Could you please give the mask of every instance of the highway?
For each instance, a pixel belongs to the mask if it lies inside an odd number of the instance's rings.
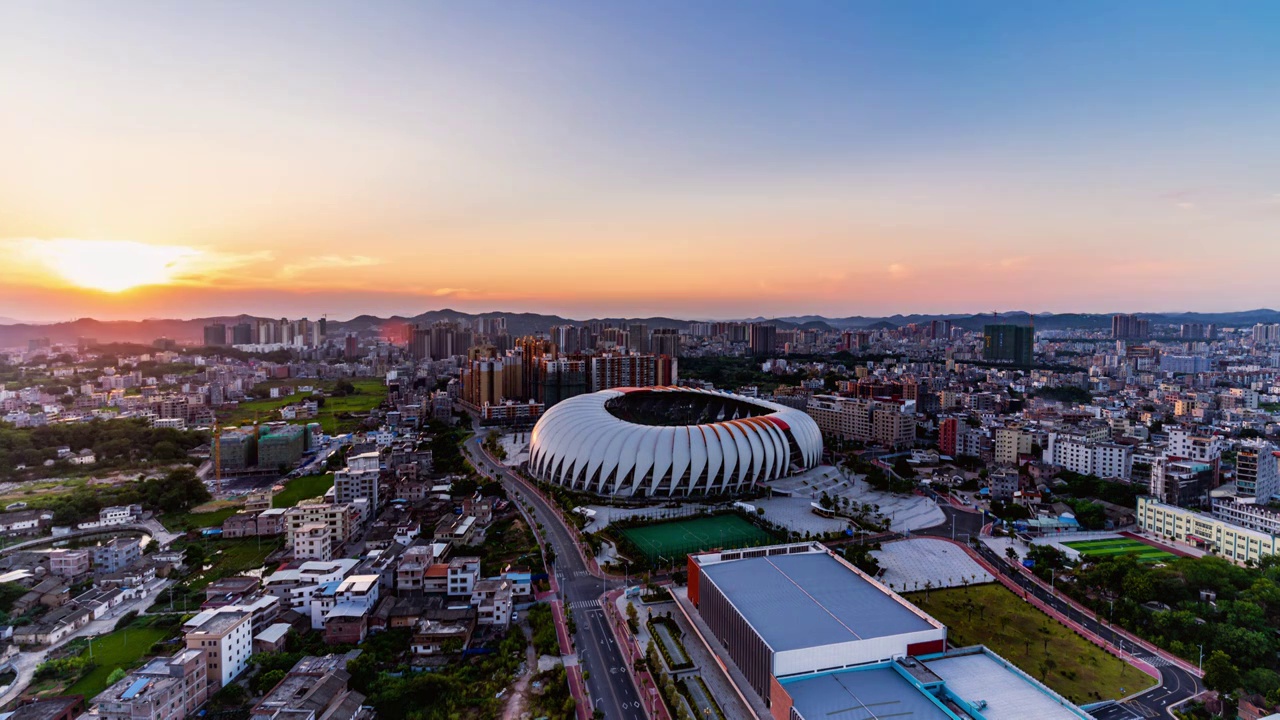
[[[1204,691],[1202,683],[1194,674],[1132,642],[1122,632],[1094,619],[1091,613],[1084,612],[1071,601],[1045,588],[1008,563],[1007,558],[1002,557],[984,543],[978,543],[977,552],[989,563],[1003,572],[1026,592],[1030,593],[1064,616],[1126,653],[1156,668],[1161,676],[1161,684],[1125,702],[1091,713],[1100,720],[1123,720],[1171,716],[1170,707],[1189,699]],[[962,511],[943,505],[947,520],[944,524],[916,532],[915,534],[942,537],[978,537],[983,523],[982,514]]]
[[[577,549],[573,537],[556,510],[535,493],[527,492],[524,485],[505,467],[491,459],[480,445],[488,431],[477,428],[477,435],[465,442],[464,451],[474,467],[484,475],[502,482],[511,497],[532,504],[536,521],[542,524],[544,539],[553,549],[556,558],[552,568],[559,584],[561,601],[571,611],[576,624],[575,642],[578,662],[586,672],[586,684],[594,710],[600,710],[608,720],[645,720],[646,716],[622,654],[600,604],[600,597],[607,590],[622,587],[622,581],[603,579],[592,574]]]

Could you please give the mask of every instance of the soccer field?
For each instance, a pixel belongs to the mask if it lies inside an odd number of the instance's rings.
[[[1131,555],[1141,562],[1161,562],[1176,559],[1174,554],[1132,538],[1110,538],[1106,539],[1062,542],[1063,545],[1079,552],[1084,559],[1097,560],[1124,555]]]
[[[737,515],[727,514],[718,516],[669,521],[620,530],[620,534],[634,545],[650,564],[661,560],[679,562],[689,553],[713,549],[727,549],[762,545],[774,542],[776,538]]]

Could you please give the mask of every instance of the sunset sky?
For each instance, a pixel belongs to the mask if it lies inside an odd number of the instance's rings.
[[[1280,3],[816,2],[273,2],[10,2],[0,6],[0,317],[42,321],[70,318],[193,317],[244,312],[273,316],[415,313],[437,308],[550,312],[576,317],[665,314],[692,318],[917,312],[1238,310],[1275,305],[1280,251]]]

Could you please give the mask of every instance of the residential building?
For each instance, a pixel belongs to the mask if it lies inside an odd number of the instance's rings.
[[[1051,432],[1049,436],[1048,448],[1045,453],[1044,461],[1079,474],[1093,475],[1103,478],[1129,479],[1132,469],[1133,451],[1131,446],[1091,440],[1087,435],[1077,432]]]
[[[294,536],[304,524],[320,522],[328,525],[331,542],[335,545],[340,545],[351,539],[360,527],[360,513],[354,505],[349,503],[329,503],[321,501],[304,501],[286,511],[284,515],[287,535],[286,544],[293,546]]]
[[[346,654],[321,657],[308,656],[298,661],[286,675],[251,711],[250,720],[374,720],[374,710],[364,705],[365,697],[347,687],[351,676],[346,670],[347,663],[359,655],[359,649]]]
[[[471,596],[476,583],[480,580],[480,559],[475,557],[457,557],[449,560],[447,578],[447,594],[451,596]]]
[[[253,653],[252,615],[247,612],[235,610],[214,613],[198,626],[185,632],[186,648],[204,653],[209,692],[216,692],[233,680],[248,667],[248,663]]]
[[[913,416],[903,412],[902,407],[894,403],[866,399],[827,395],[819,395],[811,398],[804,411],[813,419],[824,435],[847,440],[878,444],[893,448],[911,447],[915,440],[916,424]]]
[[[69,550],[65,549],[55,549],[48,553],[50,574],[65,578],[75,578],[89,573],[91,569],[92,551],[88,549]]]
[[[204,654],[198,650],[184,649],[169,658],[155,658],[115,683],[94,698],[91,704],[97,707],[97,717],[103,720],[183,720],[194,715],[208,698],[207,665]]]
[[[134,523],[142,518],[143,511],[140,505],[135,504],[126,506],[115,506],[102,508],[99,513],[99,524],[105,526]]]
[[[346,467],[334,473],[334,500],[339,503],[350,503],[361,498],[366,498],[375,509],[379,504],[380,454],[376,451],[359,454],[349,458]]]
[[[314,522],[302,525],[293,535],[293,556],[295,560],[306,561],[319,561],[324,562],[332,559],[333,543],[330,536],[330,527],[324,523]]]
[[[993,500],[1010,501],[1020,489],[1020,478],[1019,471],[1015,468],[1006,467],[991,470],[989,474],[990,493]]]
[[[1169,456],[1163,456],[1155,459],[1150,466],[1150,475],[1148,481],[1149,495],[1167,504],[1191,508],[1207,506],[1210,490],[1214,488],[1216,472],[1213,465],[1202,461],[1175,459]]]
[[[1243,444],[1237,453],[1236,464],[1236,482],[1237,492],[1244,497],[1252,497],[1264,504],[1280,493],[1280,467],[1277,462],[1280,455],[1269,442],[1259,440]]]
[[[1019,455],[1028,455],[1032,452],[1033,437],[1031,432],[1022,426],[1007,426],[994,429],[994,461],[996,465],[1011,466],[1018,466]]]
[[[115,573],[126,569],[142,558],[141,545],[137,538],[124,537],[112,539],[92,548],[92,560],[94,572],[98,574]]]
[[[1017,366],[1031,366],[1034,362],[1034,327],[1021,326],[1009,324],[994,324],[984,326],[984,341],[983,358],[988,361],[1011,364]]]

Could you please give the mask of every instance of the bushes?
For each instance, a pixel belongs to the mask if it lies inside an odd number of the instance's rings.
[[[531,606],[526,614],[533,636],[533,642],[536,652],[540,655],[550,655],[557,656],[561,654],[558,638],[550,606],[542,603]]]

